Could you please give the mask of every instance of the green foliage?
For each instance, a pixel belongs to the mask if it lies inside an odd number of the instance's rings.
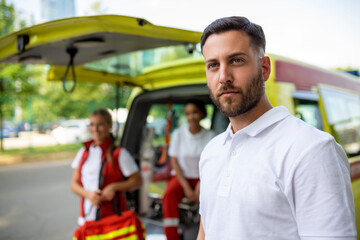
[[[14,114],[17,97],[23,96],[32,93],[36,87],[36,84],[31,84],[32,80],[36,73],[31,71],[28,71],[26,66],[19,65],[15,64],[0,64],[0,112],[1,118],[8,118]],[[1,0],[0,5],[0,27],[1,31],[0,35],[6,35],[14,30],[14,20],[15,12],[14,8],[12,4],[8,5],[5,0]]]
[[[2,36],[14,31],[14,20],[15,12],[14,7],[11,3],[9,6],[6,2],[6,0],[1,0],[0,5],[0,27],[1,33],[0,31],[0,36]]]
[[[35,67],[22,65],[18,64],[0,64],[0,72],[1,76],[0,81],[2,92],[1,90],[1,95],[0,102],[2,109],[4,118],[12,118],[14,115],[16,105],[23,108],[27,106],[25,104],[22,100],[27,99],[31,96],[36,93],[39,85],[37,79],[40,74],[41,76],[41,70]]]
[[[1,64],[1,76],[0,80],[4,90],[0,98],[2,105],[5,119],[14,119],[16,106],[22,108],[22,118],[16,120],[21,121],[29,121],[35,123],[42,123],[58,121],[60,119],[86,118],[95,109],[100,107],[114,109],[116,104],[116,87],[111,85],[105,84],[77,83],[74,93],[66,93],[63,89],[61,82],[50,82],[46,80],[46,72],[44,66],[36,65],[27,66],[18,64]],[[130,95],[131,89],[127,88],[120,88],[120,107],[126,107],[126,101]]]
[[[61,82],[49,82],[44,79],[41,84],[41,91],[36,97],[36,99],[33,103],[34,113],[34,117],[38,123],[42,123],[46,122],[55,121],[62,119],[87,118],[94,109],[101,108],[107,108],[114,109],[116,100],[116,87],[106,84],[79,83],[78,82],[74,92],[70,93],[64,92]],[[122,99],[120,102],[120,107],[125,107],[127,98],[129,97],[131,90],[126,88],[120,88],[120,95]]]
[[[40,153],[42,154],[60,152],[58,153],[65,151],[77,151],[83,146],[81,143],[78,143],[74,144],[58,145],[52,146],[36,147],[28,148],[14,149],[10,149],[3,151],[0,155],[1,157],[1,154],[11,155],[28,154],[33,154]]]
[[[191,55],[186,51],[184,51],[184,46],[182,45],[174,47],[168,49],[170,50],[167,53],[166,51],[166,55],[161,56],[161,62],[167,62],[176,59],[187,58]]]

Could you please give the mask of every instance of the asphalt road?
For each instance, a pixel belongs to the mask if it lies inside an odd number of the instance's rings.
[[[72,232],[77,226],[76,221],[78,210],[78,197],[73,194],[70,189],[70,180],[72,172],[69,166],[70,162],[57,162],[1,167],[0,170],[0,239],[15,240],[21,239],[34,240],[39,240],[46,239],[57,240],[72,239]]]
[[[0,167],[0,239],[13,240],[61,240],[72,239],[72,233],[77,226],[77,222],[79,198],[70,191],[70,180],[72,173],[69,161],[58,161],[56,162],[26,164]],[[146,240],[165,240],[165,236],[162,233],[162,229],[161,225],[143,220],[147,233]]]

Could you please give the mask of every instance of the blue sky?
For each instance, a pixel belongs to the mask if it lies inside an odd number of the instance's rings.
[[[287,57],[324,68],[345,67],[350,66],[360,70],[360,0],[250,0],[183,0],[179,1],[171,0],[101,0],[101,7],[106,14],[118,14],[145,18],[153,24],[202,31],[209,23],[218,18],[226,16],[238,15],[245,16],[254,22],[262,26],[265,32],[267,40],[267,52]],[[6,0],[13,3],[16,9],[33,13],[36,20],[41,22],[40,11],[40,0]],[[96,0],[75,0],[77,16],[92,15],[90,7]]]

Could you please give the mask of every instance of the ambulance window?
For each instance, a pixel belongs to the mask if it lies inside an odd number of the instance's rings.
[[[330,125],[334,125],[343,122],[347,122],[356,119],[360,119],[360,96],[359,94],[342,91],[330,89],[321,89],[320,91],[324,104],[325,111],[327,116],[327,119]]]
[[[318,104],[316,101],[304,100],[297,99],[296,102],[297,103],[295,108],[296,116],[311,125],[323,131],[323,127],[321,115]]]
[[[323,88],[319,90],[323,101],[325,110],[328,122],[334,133],[336,139],[343,147],[346,153],[351,156],[354,155],[358,155],[360,152],[360,96],[357,92],[343,91],[336,89],[329,89]]]

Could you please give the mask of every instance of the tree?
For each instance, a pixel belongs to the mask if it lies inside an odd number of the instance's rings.
[[[2,133],[2,124],[4,118],[13,118],[16,106],[18,106],[18,99],[25,98],[35,92],[37,87],[35,79],[37,74],[39,74],[39,71],[33,69],[23,65],[15,64],[8,64],[0,63],[0,91],[1,95],[0,100],[0,133]],[[14,30],[14,24],[15,12],[14,8],[12,4],[7,4],[5,0],[1,0],[0,5],[0,28],[1,30],[0,35],[2,36],[8,34]],[[2,135],[0,141],[1,139],[0,149],[3,149],[2,139]]]
[[[6,2],[6,0],[1,0],[0,5],[0,22],[1,36],[2,36],[14,31],[14,20],[15,12],[14,7],[11,3],[9,6]]]
[[[38,123],[43,123],[60,119],[87,118],[92,111],[98,108],[107,108],[114,109],[116,100],[116,87],[108,84],[78,83],[74,91],[70,94],[63,91],[61,82],[50,82],[43,79],[41,82],[37,99],[34,103],[34,113]],[[121,88],[120,91],[121,98],[120,107],[126,107],[126,99],[128,99],[131,90],[127,88]]]

